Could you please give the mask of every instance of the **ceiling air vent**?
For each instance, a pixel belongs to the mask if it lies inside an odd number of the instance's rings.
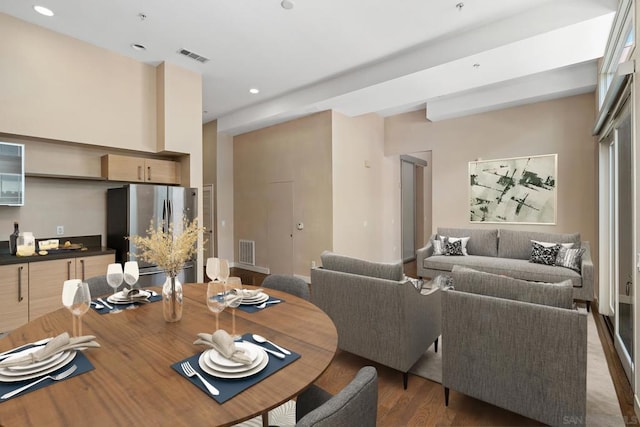
[[[205,63],[209,61],[209,59],[203,56],[193,52],[186,49],[181,49],[177,52],[179,53],[195,60],[202,63]]]

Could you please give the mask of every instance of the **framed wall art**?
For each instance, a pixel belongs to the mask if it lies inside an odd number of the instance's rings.
[[[482,160],[469,162],[470,202],[470,222],[536,224],[556,224],[557,181],[557,154],[542,155],[492,160]]]

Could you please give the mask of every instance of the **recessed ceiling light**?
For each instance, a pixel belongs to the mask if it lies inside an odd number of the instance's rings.
[[[478,63],[474,63],[473,66],[476,70],[477,69],[480,67],[480,64]]]
[[[43,6],[36,5],[32,7],[34,8],[33,9],[40,14],[49,17],[54,16],[54,12],[51,10]]]
[[[143,51],[146,50],[146,46],[145,46],[141,44],[135,43],[130,45],[132,49],[139,51]]]
[[[282,0],[281,3],[281,7],[284,9],[289,10],[293,8],[295,4],[294,4],[293,0]]]
[[[260,92],[259,89],[255,88],[251,88],[250,90],[249,88],[249,92],[252,94],[258,94]]]
[[[456,8],[460,11],[462,11],[463,6],[464,8],[464,3],[462,2],[460,2],[456,4]]]

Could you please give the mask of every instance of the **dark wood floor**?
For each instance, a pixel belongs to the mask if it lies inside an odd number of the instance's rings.
[[[470,397],[451,391],[449,407],[445,407],[442,385],[410,374],[408,390],[403,389],[401,376],[399,372],[346,352],[338,351],[335,358],[323,375],[315,383],[330,392],[335,394],[348,384],[360,368],[366,365],[372,365],[377,368],[379,377],[378,426],[528,426],[542,425],[537,422]],[[633,394],[613,345],[610,335],[601,316],[593,309],[594,317],[616,391],[623,417],[627,425],[640,425],[633,409]],[[241,276],[243,283],[260,285],[265,276],[245,270],[233,269],[232,275]],[[415,263],[407,263],[405,267],[405,274],[415,277]]]

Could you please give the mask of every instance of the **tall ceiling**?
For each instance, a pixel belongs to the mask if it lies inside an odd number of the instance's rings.
[[[203,123],[218,119],[218,130],[233,135],[330,108],[350,116],[374,112],[384,116],[426,108],[426,118],[433,121],[595,90],[598,60],[603,54],[618,1],[614,0],[288,0],[294,7],[285,10],[277,0],[36,0],[1,0],[1,12],[156,66],[164,60],[203,74]],[[210,59],[205,64],[178,53],[183,48]],[[44,6],[56,13],[50,18],[33,11],[34,3]],[[132,44],[144,45],[146,50],[132,49]],[[248,92],[252,87],[261,90],[257,95]]]

